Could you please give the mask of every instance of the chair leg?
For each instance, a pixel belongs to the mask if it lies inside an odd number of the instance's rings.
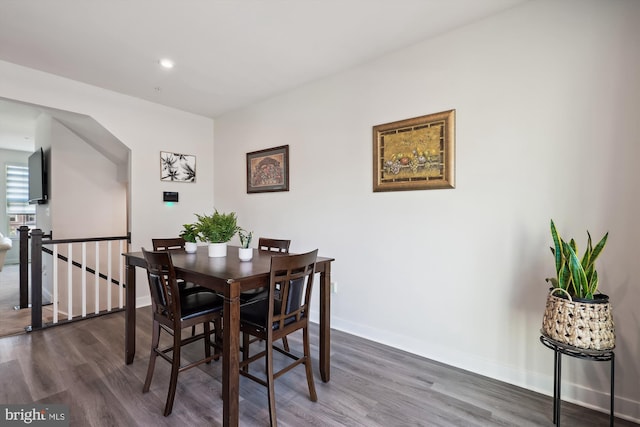
[[[213,321],[214,327],[214,360],[218,360],[221,354],[222,342],[222,318],[218,318]]]
[[[205,357],[209,358],[211,355],[210,326],[209,322],[205,322],[203,323],[204,331],[204,335]],[[208,364],[210,364],[210,359],[207,363]]]
[[[290,352],[290,350],[287,338],[285,335],[282,339],[283,347],[283,348],[286,352]]]
[[[243,361],[248,359],[249,358],[250,336],[248,333],[243,332],[242,335],[242,359]],[[242,371],[248,372],[249,368],[249,364],[248,364],[242,367]]]
[[[310,347],[310,343],[309,336],[308,327],[303,327],[303,341],[305,362],[304,363],[306,369],[306,373],[311,401],[317,401],[317,396],[314,381],[312,368],[311,364]]]
[[[157,349],[159,344],[160,332],[161,328],[158,322],[154,320],[152,328],[152,340],[151,349],[148,367],[147,373],[145,381],[143,388],[143,393],[148,392],[150,387],[151,382],[154,371],[157,354]]]
[[[270,419],[270,423],[271,427],[277,427],[276,407],[275,396],[274,380],[273,357],[273,350],[272,341],[267,340],[266,347],[266,354],[265,358],[266,368],[266,378],[268,393],[268,400]]]
[[[180,362],[181,336],[180,331],[174,331],[174,338],[172,364],[169,389],[166,403],[164,412],[164,416],[171,414],[177,385],[177,379],[180,368]]]

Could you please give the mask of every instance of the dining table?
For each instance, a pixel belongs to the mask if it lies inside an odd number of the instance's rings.
[[[184,251],[172,251],[172,260],[177,278],[215,291],[224,298],[223,319],[222,388],[223,410],[223,426],[237,426],[239,422],[240,302],[240,293],[268,285],[269,279],[271,256],[283,256],[278,253],[254,249],[252,259],[248,261],[240,261],[238,247],[229,245],[227,249],[227,255],[223,257],[209,257],[207,246],[199,246],[195,254]],[[319,369],[321,380],[327,383],[330,379],[330,323],[331,267],[334,258],[318,256],[316,263],[316,271],[319,275],[319,280],[313,284],[319,289]],[[124,253],[126,272],[125,341],[125,364],[133,364],[136,348],[135,342],[136,324],[136,267],[146,269],[146,262],[141,251]]]

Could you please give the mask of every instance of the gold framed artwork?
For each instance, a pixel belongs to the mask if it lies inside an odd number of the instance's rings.
[[[246,157],[247,179],[247,193],[271,192],[282,191],[289,191],[289,145],[281,146],[247,153]]]
[[[373,192],[411,190],[442,189],[455,188],[455,109],[419,117],[373,126]]]
[[[161,181],[184,182],[188,182],[192,183],[196,181],[196,157],[192,155],[161,151],[160,156]]]

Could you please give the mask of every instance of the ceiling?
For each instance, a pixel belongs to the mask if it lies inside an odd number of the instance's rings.
[[[0,60],[6,61],[212,118],[351,67],[497,13],[529,0],[158,0],[2,0],[0,7]],[[0,99],[0,114],[9,118],[0,119],[0,148],[7,133],[23,132],[21,119],[33,120],[33,111],[21,106],[14,110]],[[166,57],[176,62],[171,70],[160,67],[159,60]]]

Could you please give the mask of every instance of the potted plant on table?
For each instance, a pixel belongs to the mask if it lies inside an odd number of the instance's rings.
[[[197,224],[183,224],[183,229],[180,233],[179,236],[185,240],[185,251],[188,253],[195,253],[197,250],[198,231],[196,225]]]
[[[227,250],[227,242],[230,241],[239,230],[237,223],[237,218],[235,212],[227,213],[227,214],[218,212],[217,208],[212,215],[202,215],[196,214],[197,219],[196,228],[202,240],[208,242],[208,249],[209,257],[222,257],[226,256]]]
[[[555,262],[556,276],[545,280],[553,285],[548,296],[543,321],[542,333],[555,341],[582,349],[595,350],[607,350],[615,347],[615,332],[608,295],[598,293],[599,279],[595,266],[596,260],[606,245],[608,234],[607,232],[594,247],[588,231],[587,247],[581,259],[578,258],[578,250],[575,240],[571,239],[568,243],[560,237],[552,219],[551,221],[551,232],[554,244],[551,249]]]
[[[239,250],[239,259],[242,261],[248,261],[252,259],[253,254],[253,250],[250,245],[252,238],[252,231],[247,232],[247,231],[243,229],[239,229],[238,233],[239,235],[241,246]]]

